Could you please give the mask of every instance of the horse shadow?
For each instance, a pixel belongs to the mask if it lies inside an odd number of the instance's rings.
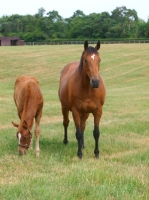
[[[64,144],[62,138],[60,139],[55,138],[49,139],[45,138],[41,138],[40,142],[40,146],[41,154],[44,154],[46,156],[50,156],[48,155],[55,157],[56,157],[60,160],[62,159],[64,160],[68,158],[72,158],[71,159],[76,155],[77,145],[77,141],[73,140],[75,139],[69,141],[67,145]]]

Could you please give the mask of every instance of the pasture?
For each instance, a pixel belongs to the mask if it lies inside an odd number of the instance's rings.
[[[77,141],[75,135],[75,128],[71,114],[68,132],[68,138],[69,142],[66,146],[62,143],[63,139],[63,131],[61,107],[58,97],[58,90],[60,71],[68,62],[80,60],[83,49],[83,45],[66,45],[42,46],[0,47],[0,200],[54,200],[95,200],[99,199],[104,200],[138,200],[149,199],[149,55],[149,44],[119,44],[107,45],[101,44],[100,53],[101,58],[100,73],[105,81],[107,93],[106,101],[103,107],[103,114],[100,123],[100,130],[101,134],[99,139],[100,159],[94,159],[93,117],[90,115],[86,125],[85,134],[85,147],[82,160],[78,159],[77,154]],[[36,157],[35,150],[28,150],[27,156],[18,156],[17,147],[16,129],[12,126],[12,121],[18,123],[17,109],[13,100],[14,85],[16,78],[21,75],[31,75],[36,77],[39,81],[44,100],[43,115],[41,119],[40,156]],[[35,149],[35,137],[32,130],[33,140]]]

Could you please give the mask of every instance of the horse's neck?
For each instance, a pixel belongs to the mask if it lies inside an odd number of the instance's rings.
[[[25,120],[27,123],[29,128],[31,129],[33,125],[34,117],[32,113],[30,112],[23,112],[21,118],[21,122],[23,122]]]

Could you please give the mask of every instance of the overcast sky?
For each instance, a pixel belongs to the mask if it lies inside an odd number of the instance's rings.
[[[42,7],[46,10],[46,13],[53,10],[58,11],[59,15],[64,18],[68,18],[71,17],[76,10],[81,10],[86,15],[88,15],[92,13],[100,13],[105,11],[109,12],[109,14],[117,7],[126,6],[128,10],[129,9],[134,9],[137,11],[138,17],[146,21],[148,21],[147,20],[149,16],[149,0],[72,0],[22,0],[0,0],[0,18],[4,15],[8,15],[9,16],[13,14],[25,15],[28,14],[34,15],[34,14],[38,13],[38,9]]]

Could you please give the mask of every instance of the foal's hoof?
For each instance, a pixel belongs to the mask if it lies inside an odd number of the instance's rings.
[[[66,146],[68,142],[69,141],[64,139],[63,142]]]
[[[39,157],[40,155],[40,151],[36,151],[36,157]]]

